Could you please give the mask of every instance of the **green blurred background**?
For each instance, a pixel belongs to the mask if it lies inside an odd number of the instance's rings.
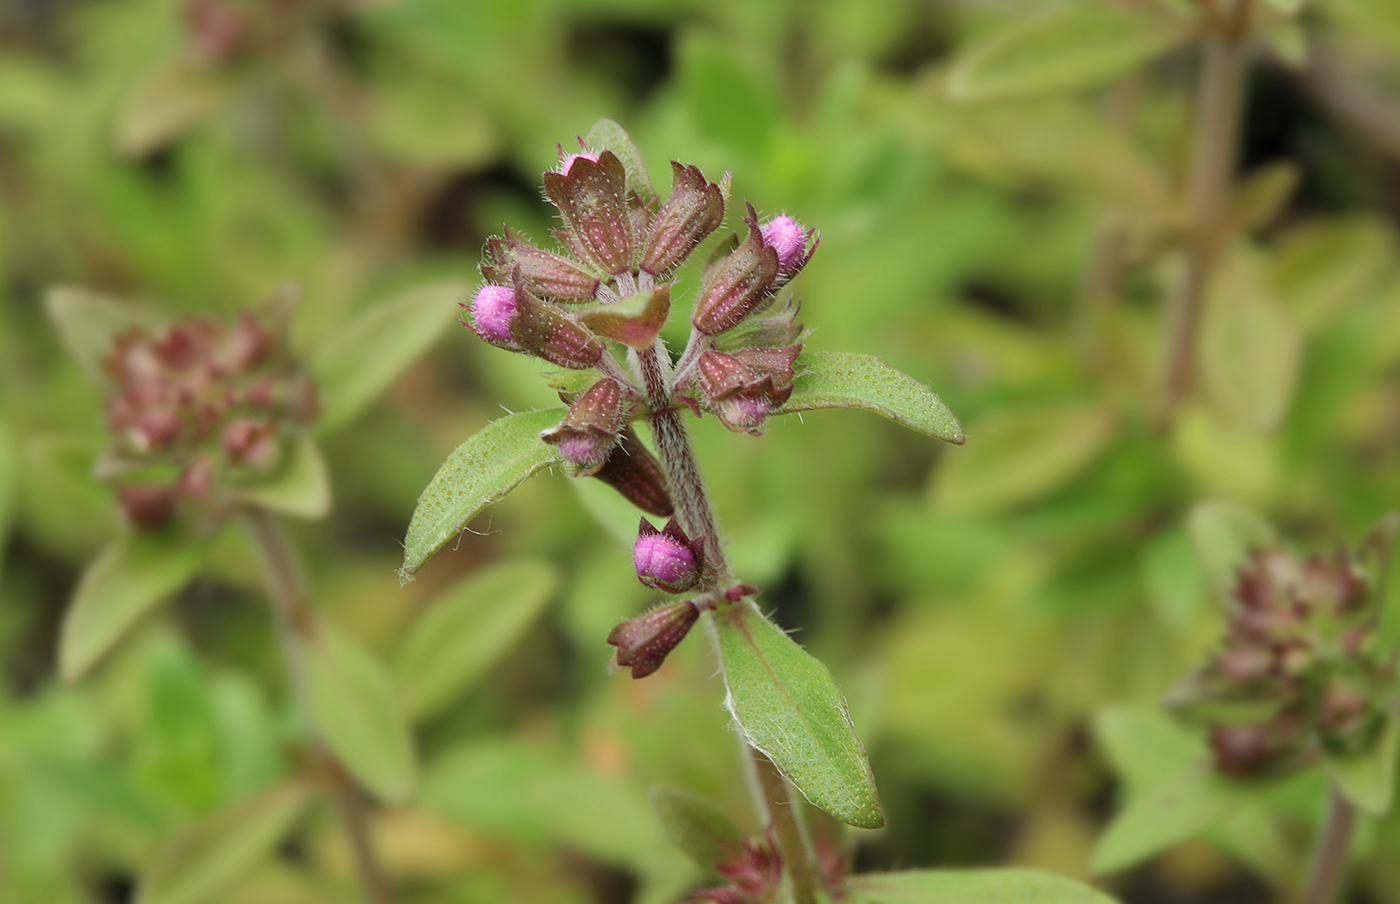
[[[0,10],[0,746],[0,901],[126,902],[138,875],[174,830],[287,774],[297,730],[265,608],[237,544],[85,681],[68,687],[55,677],[56,633],[81,568],[122,525],[110,491],[90,477],[104,435],[101,395],[63,353],[42,301],[53,285],[79,285],[169,314],[233,314],[293,280],[303,290],[292,341],[302,351],[386,297],[438,285],[445,312],[474,290],[479,248],[504,222],[544,240],[551,225],[538,177],[601,116],[623,123],[663,187],[668,159],[734,173],[733,196],[821,228],[822,247],[797,284],[813,348],[872,353],[934,387],[966,424],[967,446],[950,448],[865,414],[831,412],[779,419],[760,440],[698,423],[698,453],[740,574],[763,589],[761,603],[834,671],[870,753],[890,822],[880,833],[851,832],[857,869],[1023,863],[1083,876],[1093,840],[1114,810],[1120,783],[1093,730],[1105,705],[1149,706],[1210,647],[1220,625],[1184,528],[1192,505],[1219,496],[1256,507],[1304,544],[1326,550],[1348,541],[1400,499],[1400,275],[1394,253],[1400,170],[1400,9],[1390,0],[1319,0],[1290,17],[1264,1],[1242,118],[1233,242],[1217,269],[1216,295],[1249,304],[1208,306],[1197,387],[1166,428],[1153,422],[1167,295],[1177,271],[1198,57],[1189,38],[1113,83],[962,104],[949,98],[949,74],[987,37],[1052,4],[983,0],[486,0],[9,0]],[[513,649],[416,729],[424,781],[415,805],[376,810],[374,832],[405,902],[669,902],[700,880],[666,844],[644,798],[651,784],[671,783],[714,798],[753,825],[710,654],[693,640],[645,682],[606,674],[608,629],[650,603],[627,558],[636,516],[595,482],[544,475],[526,484],[404,588],[394,577],[414,500],[450,450],[500,412],[557,403],[530,359],[496,352],[453,324],[375,406],[326,441],[337,502],[327,521],[295,525],[318,598],[334,620],[388,660],[438,591],[492,563],[542,559],[554,590]],[[1321,778],[1306,777],[1269,790],[1265,829],[1183,845],[1107,884],[1126,901],[1272,901],[1307,848],[1319,817]],[[262,904],[355,899],[346,851],[327,814],[315,811],[271,860],[216,899]],[[1368,827],[1359,849],[1357,901],[1400,902],[1400,824]],[[1086,3],[1189,17],[1190,2]]]

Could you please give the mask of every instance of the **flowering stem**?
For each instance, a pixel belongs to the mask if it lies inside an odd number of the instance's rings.
[[[372,844],[353,781],[322,740],[309,705],[305,684],[306,673],[304,644],[314,637],[316,621],[302,569],[281,521],[265,509],[254,507],[247,512],[247,522],[254,542],[263,560],[268,590],[295,700],[306,725],[310,743],[320,764],[321,783],[331,798],[350,844],[352,856],[365,899],[372,904],[392,904],[392,896]]]
[[[1161,423],[1169,423],[1190,385],[1195,363],[1200,321],[1210,279],[1222,242],[1222,215],[1235,158],[1248,31],[1250,0],[1217,0],[1203,10],[1208,20],[1193,153],[1188,182],[1188,232],[1185,268],[1169,306],[1170,323],[1159,414]]]
[[[766,755],[750,746],[750,753],[761,792],[768,822],[773,828],[784,868],[792,882],[794,904],[816,904],[818,884],[810,854],[810,847],[798,819],[787,781]]]
[[[666,347],[659,338],[651,347],[636,353],[636,362],[651,411],[649,420],[675,507],[683,529],[692,537],[705,536],[705,571],[700,592],[717,601],[735,579],[720,540],[717,523],[697,466],[680,411],[674,407],[674,380]],[[763,753],[749,746],[758,786],[759,805],[774,829],[783,863],[792,883],[795,904],[815,904],[817,884],[810,847],[796,817],[787,782]],[[697,344],[692,336],[691,348]]]
[[[1357,815],[1354,807],[1336,787],[1332,785],[1325,823],[1310,865],[1307,881],[1298,900],[1299,904],[1331,904],[1335,899],[1345,876],[1350,843]]]

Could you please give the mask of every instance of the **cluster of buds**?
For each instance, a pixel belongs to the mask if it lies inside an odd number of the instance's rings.
[[[487,242],[480,271],[487,282],[467,304],[464,323],[485,342],[580,374],[560,396],[569,407],[561,423],[542,432],[571,476],[603,479],[646,513],[671,520],[660,531],[644,519],[633,552],[638,578],[649,587],[680,595],[702,584],[698,598],[663,606],[617,627],[608,640],[619,648],[615,661],[639,678],[654,671],[692,627],[701,611],[746,588],[716,589],[704,562],[707,537],[689,538],[677,520],[664,469],[630,429],[633,421],[686,407],[698,415],[707,410],[732,431],[756,433],[792,396],[805,329],[797,320],[798,305],[777,295],[808,263],[819,242],[818,234],[785,214],[762,220],[750,204],[742,218],[742,232],[723,240],[705,263],[691,316],[691,334],[682,357],[662,373],[646,373],[639,355],[665,349],[659,334],[669,318],[676,272],[724,222],[729,177],[711,183],[697,167],[672,162],[672,193],[661,201],[631,155],[581,144],[578,153],[561,153],[557,169],[544,175],[544,192],[562,217],[558,252],[539,248],[508,227]]]
[[[230,325],[204,317],[180,321],[159,335],[136,330],[121,335],[104,363],[115,389],[105,403],[113,440],[103,463],[103,473],[114,479],[125,515],[135,527],[157,529],[184,509],[206,512],[223,507],[227,488],[273,473],[281,463],[288,432],[301,429],[315,418],[318,406],[313,384],[298,372],[276,334],[247,312]]]
[[[713,865],[715,870],[728,881],[727,885],[702,890],[694,894],[685,904],[765,904],[778,900],[783,872],[783,862],[771,826],[764,841],[746,837],[741,848],[731,848],[726,859]],[[847,872],[845,859],[837,845],[826,835],[819,834],[814,838],[820,878],[829,896],[834,900],[844,899]]]
[[[1228,613],[1224,646],[1170,695],[1169,702],[1208,723],[1216,768],[1239,778],[1282,774],[1310,763],[1319,753],[1356,754],[1371,746],[1386,716],[1377,702],[1391,671],[1373,651],[1378,594],[1356,558],[1346,553],[1302,559],[1286,551],[1274,548],[1254,550],[1238,571]]]

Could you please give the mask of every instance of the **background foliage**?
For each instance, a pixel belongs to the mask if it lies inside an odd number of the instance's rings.
[[[627,561],[635,517],[603,487],[546,475],[528,482],[404,588],[395,580],[404,529],[418,494],[451,449],[501,411],[557,405],[527,358],[497,354],[453,326],[363,414],[352,378],[394,352],[365,328],[360,362],[317,348],[386,298],[442,304],[441,325],[474,285],[478,249],[504,222],[548,235],[537,175],[600,116],[623,122],[659,179],[669,158],[734,173],[734,196],[821,227],[822,248],[799,281],[814,350],[866,350],[935,387],[967,426],[968,446],[950,449],[874,417],[813,413],[779,420],[761,441],[700,424],[697,448],[740,575],[764,589],[762,603],[836,674],[869,750],[890,825],[879,833],[852,832],[858,870],[1009,863],[1087,876],[1093,842],[1126,793],[1142,793],[1182,739],[1150,713],[1214,640],[1220,621],[1187,534],[1187,512],[1210,496],[1247,503],[1319,549],[1350,541],[1400,499],[1400,279],[1394,248],[1400,201],[1400,11],[1386,0],[1257,3],[1271,23],[1250,58],[1230,239],[1207,307],[1196,387],[1165,427],[1156,413],[1168,293],[1179,266],[1197,63],[1185,2],[1081,3],[1103,30],[1056,32],[1025,3],[839,0],[788,2],[607,0],[177,3],[160,0],[33,0],[0,9],[0,663],[0,898],[54,903],[122,901],[174,831],[228,805],[253,806],[261,827],[294,820],[293,841],[222,894],[228,902],[353,900],[347,853],[325,814],[290,785],[297,732],[267,616],[238,538],[221,542],[211,567],[80,684],[58,680],[56,638],[79,572],[121,526],[110,491],[90,478],[104,428],[99,396],[62,349],[42,304],[49,287],[78,284],[170,315],[258,305],[289,280],[302,287],[293,338],[327,382],[333,514],[297,527],[317,595],[345,632],[390,664],[416,721],[420,776],[414,802],[376,810],[373,831],[406,901],[669,902],[702,880],[664,840],[645,797],[653,784],[679,785],[747,815],[736,750],[702,644],[687,644],[643,683],[605,674],[607,631],[650,602]],[[1105,881],[1124,901],[1273,900],[1269,887],[1292,884],[1320,818],[1321,776],[1286,783],[1206,836]],[[1393,815],[1362,834],[1355,885],[1368,901],[1400,901],[1400,824]],[[415,669],[434,642],[428,620],[465,638],[445,677]],[[245,24],[231,50],[191,8],[218,6]],[[444,610],[440,595],[465,576],[491,577],[455,591],[494,602]],[[1107,10],[1151,18],[1151,29],[1104,20]]]

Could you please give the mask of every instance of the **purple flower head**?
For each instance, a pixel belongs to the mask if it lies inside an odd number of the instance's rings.
[[[698,582],[703,561],[703,540],[691,541],[673,517],[661,532],[643,518],[640,523],[638,537],[634,545],[634,563],[639,579],[645,586],[677,593],[690,589]]]
[[[515,348],[516,344],[511,335],[511,324],[517,313],[514,288],[497,285],[488,285],[479,290],[470,306],[475,332],[488,343],[507,348]]]

